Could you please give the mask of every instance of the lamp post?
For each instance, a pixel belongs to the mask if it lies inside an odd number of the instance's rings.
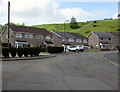
[[[66,38],[65,35],[66,37],[65,33],[66,35],[65,28],[65,22],[68,22],[70,20],[66,20],[64,23],[64,41],[65,51],[66,53]]]
[[[10,24],[10,1],[8,1],[8,47],[9,49],[9,44],[10,32],[9,28]]]

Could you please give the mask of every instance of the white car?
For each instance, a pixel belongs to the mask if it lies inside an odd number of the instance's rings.
[[[71,46],[73,47],[69,47],[68,50],[71,51],[79,51],[83,52],[84,51],[84,47],[82,46]]]

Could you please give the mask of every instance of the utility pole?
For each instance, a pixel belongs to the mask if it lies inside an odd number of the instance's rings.
[[[9,28],[10,24],[10,1],[8,1],[8,47],[9,49],[9,44],[10,32]]]

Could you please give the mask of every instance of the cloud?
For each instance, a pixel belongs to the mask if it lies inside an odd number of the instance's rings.
[[[65,8],[59,9],[60,3],[50,0],[10,0],[11,4],[11,21],[15,23],[25,23],[27,25],[35,25],[40,24],[57,23],[62,23],[66,20],[70,19],[73,15],[77,20],[78,21],[86,21],[90,19],[97,19],[102,16],[103,16],[108,12],[104,11],[96,10],[91,11],[87,11],[77,7],[73,8]],[[0,19],[0,23],[5,24],[3,23],[7,23],[7,6],[8,0],[3,0],[0,5],[0,17],[3,17],[1,18]]]

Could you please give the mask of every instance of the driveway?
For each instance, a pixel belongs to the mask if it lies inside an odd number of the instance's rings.
[[[109,52],[85,52],[81,53],[70,54],[60,55],[55,56],[57,57],[43,59],[24,61],[13,61],[7,62],[9,61],[4,61],[2,65],[3,65],[3,89],[6,90],[117,90],[118,88],[118,67],[113,65],[104,59],[104,55]]]

